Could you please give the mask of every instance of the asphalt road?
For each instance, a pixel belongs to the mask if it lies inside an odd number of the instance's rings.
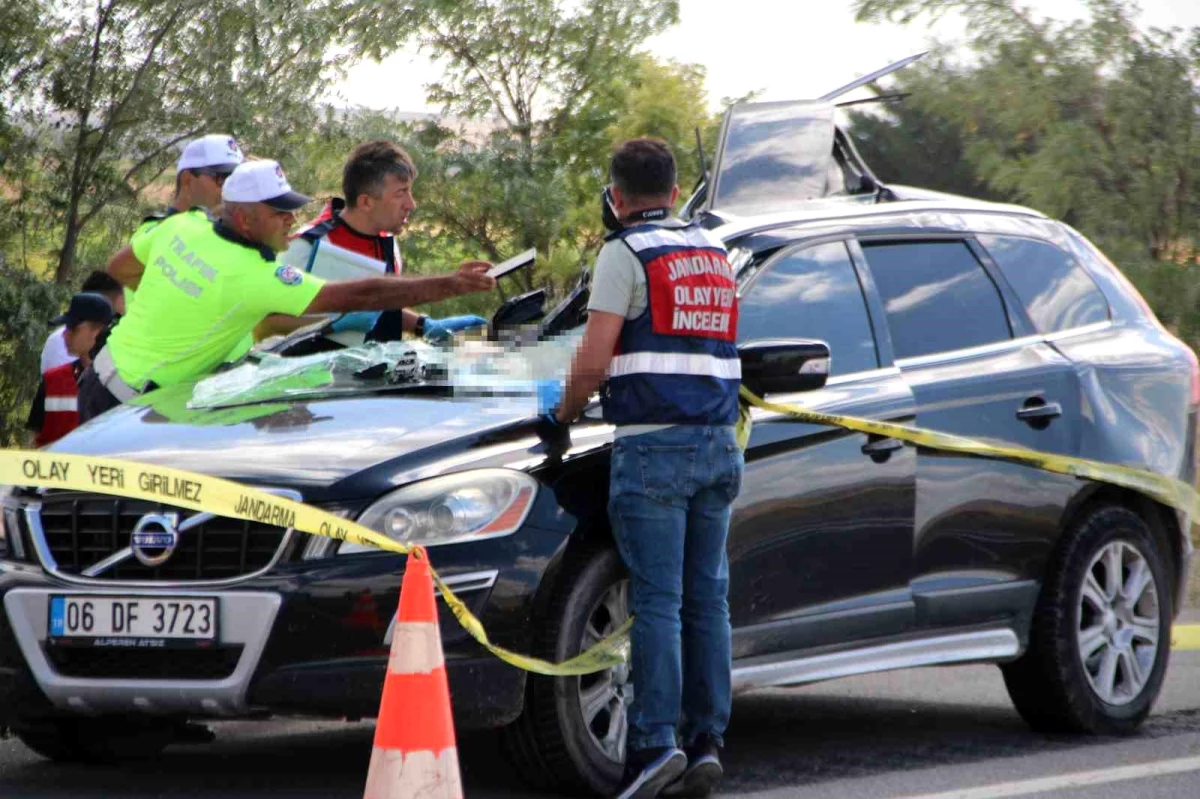
[[[1200,796],[1200,651],[1176,651],[1155,713],[1136,737],[1115,739],[1043,736],[1030,732],[1011,708],[996,667],[963,667],[904,671],[842,680],[795,689],[765,691],[737,698],[725,758],[728,776],[720,794],[758,799],[991,799],[1002,796],[1104,799],[1195,799]],[[169,748],[158,760],[115,768],[57,766],[40,759],[14,740],[0,741],[0,797],[121,797],[127,799],[188,797],[192,799],[258,799],[262,797],[312,797],[358,799],[362,793],[374,725],[297,721],[217,723],[218,740],[211,745]],[[485,799],[544,796],[524,789],[499,752],[494,736],[478,733],[460,738],[460,756],[468,798]]]

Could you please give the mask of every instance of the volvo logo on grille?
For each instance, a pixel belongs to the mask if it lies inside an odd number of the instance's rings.
[[[132,531],[131,550],[138,561],[147,567],[158,567],[169,559],[177,547],[179,535],[178,531],[179,517],[174,512],[165,514],[148,514],[140,518]]]

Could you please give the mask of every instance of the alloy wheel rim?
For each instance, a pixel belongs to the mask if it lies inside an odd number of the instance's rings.
[[[1078,599],[1077,649],[1091,688],[1099,699],[1108,704],[1118,706],[1128,704],[1138,697],[1146,685],[1155,665],[1161,632],[1160,623],[1161,612],[1156,582],[1146,558],[1137,547],[1125,541],[1113,541],[1102,548],[1094,557],[1085,572]]]
[[[628,663],[607,670],[578,678],[578,698],[585,726],[594,745],[615,763],[624,763],[628,723],[628,711],[633,699],[633,684],[630,678],[630,667]],[[611,634],[629,618],[628,580],[622,580],[609,587],[592,608],[580,640],[580,651],[584,651]]]

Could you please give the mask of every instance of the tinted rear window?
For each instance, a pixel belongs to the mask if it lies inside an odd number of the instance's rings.
[[[1037,330],[1043,333],[1050,333],[1108,320],[1109,314],[1106,300],[1088,274],[1069,254],[1049,243],[1014,236],[980,235],[978,239],[993,257],[1027,311]]]
[[[825,103],[806,101],[756,104],[740,104],[732,110],[715,185],[714,207],[742,213],[793,206],[799,201],[822,197],[831,193],[827,187],[827,174],[832,161],[834,138],[833,108]]]
[[[864,250],[886,310],[895,358],[906,358],[982,345],[1011,338],[1011,331],[999,292],[991,278],[966,244],[960,241],[937,241],[933,242],[863,243]]]

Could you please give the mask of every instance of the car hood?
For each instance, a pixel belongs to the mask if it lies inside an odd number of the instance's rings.
[[[380,393],[339,398],[263,402],[236,407],[192,410],[185,405],[191,391],[165,389],[147,397],[147,406],[123,406],[96,418],[53,445],[51,451],[119,458],[174,467],[252,483],[291,486],[330,484],[369,467],[432,447],[453,447],[456,440],[469,439],[531,419],[536,413],[536,398],[528,396],[448,397]]]

